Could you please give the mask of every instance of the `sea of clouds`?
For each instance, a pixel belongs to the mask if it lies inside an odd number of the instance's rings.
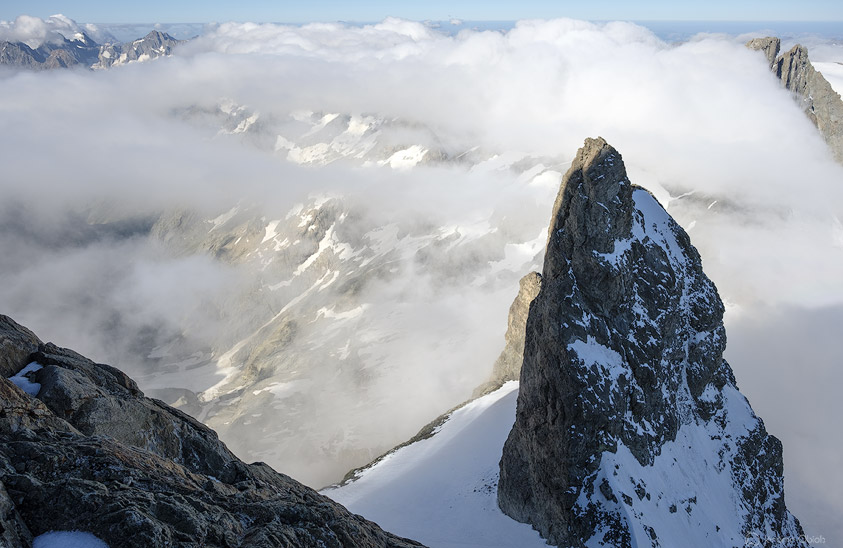
[[[236,298],[236,281],[249,275],[205,256],[173,257],[128,229],[118,234],[80,229],[77,213],[93,202],[111,203],[126,218],[180,205],[214,213],[243,200],[263,203],[268,210],[285,211],[309,193],[326,191],[364,198],[370,207],[387,209],[394,215],[441,219],[510,207],[524,234],[547,225],[556,187],[518,187],[516,172],[501,170],[485,179],[462,168],[417,168],[410,173],[340,162],[324,168],[293,165],[285,157],[185,122],[177,113],[230,100],[266,115],[286,116],[301,110],[402,119],[425,125],[454,154],[477,147],[496,153],[570,159],[586,137],[601,135],[622,153],[632,182],[650,189],[688,231],[727,306],[728,357],[741,389],[772,433],[784,441],[787,503],[810,533],[842,539],[843,487],[840,434],[843,347],[837,326],[843,325],[843,166],[836,164],[813,125],[769,72],[762,55],[742,46],[748,36],[701,35],[679,44],[666,43],[644,27],[620,22],[597,24],[567,19],[518,22],[511,30],[443,32],[419,23],[389,18],[375,25],[312,24],[301,26],[229,23],[212,26],[169,58],[108,71],[0,72],[0,147],[4,157],[0,211],[0,310],[51,340],[103,360],[130,359],[132,346],[95,335],[118,311],[123,325],[115,332],[129,340],[132,329],[158,321],[202,326],[209,342],[226,328],[202,315],[209,301]],[[40,43],[74,22],[57,16],[46,21],[26,16],[0,26],[0,38]],[[472,341],[501,346],[510,296],[497,296],[471,324]],[[843,47],[816,39],[823,62],[843,61]],[[455,403],[473,386],[454,387],[445,379],[439,390]],[[442,303],[457,319],[466,302],[447,292]],[[482,373],[472,364],[471,381],[482,382]],[[523,208],[514,208],[521,188],[525,188]]]

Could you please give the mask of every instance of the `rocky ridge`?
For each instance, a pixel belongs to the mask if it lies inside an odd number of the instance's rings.
[[[509,309],[505,339],[505,346],[501,353],[494,363],[492,373],[488,381],[476,388],[473,394],[475,398],[492,392],[502,386],[505,382],[519,380],[525,344],[525,329],[530,306],[540,291],[542,278],[538,272],[530,272],[519,281],[519,291]]]
[[[807,48],[799,44],[779,56],[781,44],[780,39],[773,37],[751,39],[746,45],[750,49],[762,51],[768,60],[771,69],[783,86],[794,94],[802,109],[816,126],[831,149],[836,160],[843,164],[843,100],[821,73],[815,70],[809,59]]]
[[[726,341],[722,320],[723,307],[713,283],[703,273],[700,258],[685,233],[646,190],[629,183],[620,154],[602,139],[588,139],[564,178],[551,217],[540,292],[529,308],[515,424],[504,447],[497,498],[502,511],[519,521],[531,523],[550,543],[561,546],[710,546],[716,544],[743,546],[747,539],[760,539],[766,547],[786,538],[789,546],[806,546],[797,520],[787,511],[784,500],[780,441],[769,435],[737,389],[731,369],[722,356]]]
[[[61,68],[67,68],[75,66],[90,66],[96,62],[100,46],[84,33],[77,33],[72,40],[63,37],[57,42],[46,42],[35,48],[21,42],[0,41],[0,65],[6,65],[38,70]]]
[[[389,535],[373,524],[262,463],[246,464],[235,457],[209,428],[157,400],[144,397],[133,380],[115,368],[93,362],[73,352],[42,341],[6,316],[0,316],[0,364],[4,370],[0,385],[0,537],[8,548],[30,546],[33,537],[51,530],[79,530],[91,532],[114,548],[125,546],[420,546],[415,542]]]

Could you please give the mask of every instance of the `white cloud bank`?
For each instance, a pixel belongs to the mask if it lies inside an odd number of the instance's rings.
[[[63,39],[74,40],[76,34],[83,32],[96,41],[102,43],[112,38],[107,32],[92,24],[79,24],[64,15],[57,14],[49,17],[46,20],[27,15],[18,16],[14,21],[0,21],[0,41],[23,42],[33,49],[40,47],[43,43],[62,43]]]
[[[812,533],[841,540],[843,532],[832,516],[842,514],[841,441],[834,406],[840,386],[841,339],[826,327],[843,321],[843,167],[834,163],[818,133],[768,71],[760,53],[746,50],[741,41],[709,36],[674,45],[663,43],[647,30],[628,23],[594,24],[571,20],[523,21],[507,33],[464,31],[451,37],[417,23],[391,19],[371,26],[222,24],[180,49],[176,57],[108,72],[3,73],[0,77],[0,150],[4,151],[2,194],[8,202],[26,204],[26,222],[42,227],[22,245],[13,232],[21,226],[7,210],[0,219],[5,227],[3,245],[17,260],[3,265],[2,309],[46,337],[83,351],[73,335],[90,337],[96,326],[73,327],[56,318],[79,314],[78,307],[125,310],[126,303],[151,317],[163,316],[158,307],[201,278],[224,293],[227,269],[219,264],[155,258],[173,275],[138,268],[109,276],[90,265],[146,262],[146,243],[108,239],[59,245],[50,231],[69,204],[78,207],[95,200],[113,201],[126,211],[182,205],[224,211],[239,200],[261,201],[270,211],[282,213],[309,190],[330,190],[363,197],[375,211],[380,207],[399,215],[448,219],[445,211],[512,209],[522,232],[539,231],[549,218],[555,187],[526,190],[513,171],[498,171],[489,187],[459,166],[446,171],[418,168],[407,175],[340,162],[326,168],[303,169],[243,140],[213,137],[212,122],[185,124],[184,109],[212,109],[224,98],[246,105],[266,119],[281,119],[299,110],[376,116],[422,124],[436,135],[442,149],[454,156],[476,147],[491,152],[569,159],[587,136],[603,136],[623,154],[632,181],[652,190],[660,198],[694,192],[668,205],[703,255],[706,270],[728,304],[729,355],[739,383],[771,432],[784,440],[788,499],[792,509]],[[487,313],[475,322],[474,341],[495,340],[504,329],[508,301],[497,298],[498,315]],[[206,297],[187,293],[180,305],[188,317]],[[825,45],[822,58],[843,61],[839,46]],[[442,391],[453,397],[463,393],[442,382]],[[41,36],[38,25],[30,25],[29,36]],[[770,352],[779,345],[799,351]],[[458,317],[462,300],[451,301]],[[448,182],[430,185],[430,176]],[[521,190],[527,198],[517,206]]]

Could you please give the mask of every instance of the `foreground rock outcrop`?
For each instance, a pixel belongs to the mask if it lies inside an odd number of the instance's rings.
[[[0,364],[3,370],[0,387],[0,545],[11,548],[30,546],[33,537],[51,530],[80,530],[93,533],[114,548],[136,546],[262,546],[405,547],[421,545],[386,533],[377,526],[262,463],[246,464],[235,457],[209,428],[157,400],[146,398],[131,379],[113,367],[93,362],[73,352],[42,341],[6,316],[0,316]]]
[[[499,507],[514,519],[532,524],[548,541],[559,546],[743,546],[747,539],[761,539],[764,546],[806,546],[797,520],[786,509],[783,490],[781,442],[769,435],[738,390],[730,367],[722,356],[726,341],[722,318],[724,309],[713,283],[703,274],[700,257],[685,233],[648,191],[630,184],[620,154],[602,139],[588,139],[566,174],[553,209],[540,291],[529,309],[516,420],[502,453],[498,494]]]
[[[773,37],[751,39],[746,45],[751,49],[762,51],[768,59],[771,69],[779,79],[784,87],[794,93],[801,107],[816,126],[831,149],[837,162],[843,163],[843,100],[821,73],[815,70],[809,59],[807,48],[798,44],[785,53],[779,55],[781,44],[780,39]]]

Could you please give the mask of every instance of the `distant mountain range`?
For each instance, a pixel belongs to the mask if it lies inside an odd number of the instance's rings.
[[[185,41],[176,39],[164,32],[153,30],[140,39],[125,43],[99,44],[83,32],[76,32],[71,39],[64,37],[59,41],[48,41],[33,49],[24,42],[0,41],[0,64],[28,69],[37,70],[76,67],[84,67],[92,69],[102,69],[137,61],[142,61],[172,54],[172,49]]]

